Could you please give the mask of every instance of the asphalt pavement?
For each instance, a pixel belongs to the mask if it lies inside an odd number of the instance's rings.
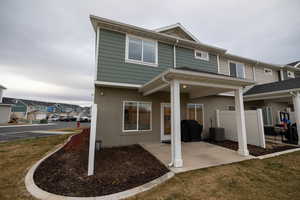
[[[53,124],[45,125],[25,126],[15,127],[1,127],[0,125],[0,142],[11,141],[21,139],[35,138],[44,137],[55,135],[56,134],[51,134],[39,133],[36,131],[41,131],[57,129],[68,128],[74,128],[78,125],[77,124],[76,122],[53,122]],[[81,126],[90,126],[90,123],[81,123]]]

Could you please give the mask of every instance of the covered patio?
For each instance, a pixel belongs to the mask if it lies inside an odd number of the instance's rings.
[[[181,128],[180,93],[188,93],[190,98],[195,98],[208,96],[228,92],[234,92],[235,98],[235,105],[237,124],[238,142],[239,146],[238,153],[242,156],[249,156],[249,152],[247,148],[247,142],[245,122],[245,118],[243,96],[243,87],[254,84],[255,82],[248,80],[212,73],[186,68],[176,68],[174,69],[170,69],[162,73],[141,87],[139,91],[145,96],[152,94],[159,91],[170,91],[171,121],[171,138],[170,153],[169,166],[177,168],[188,167],[191,162],[203,162],[209,161],[209,162],[202,166],[209,166],[211,162],[207,159],[202,161],[199,160],[209,155],[213,158],[215,155],[211,155],[211,153],[216,154],[227,150],[216,148],[215,147],[216,152],[212,151],[208,154],[201,155],[196,159],[197,156],[190,156],[184,157],[183,155],[193,154],[189,149],[194,148],[209,149],[211,145],[200,142],[194,146],[190,143],[188,148],[186,144],[181,144]],[[164,146],[160,151],[167,151]]]
[[[248,102],[260,100],[270,100],[274,102],[284,102],[290,104],[292,104],[294,108],[294,123],[296,123],[297,130],[298,134],[298,145],[300,145],[300,78],[295,78],[291,79],[265,84],[255,86],[249,90],[244,94],[244,99]],[[290,112],[292,111],[287,111]]]
[[[176,173],[184,172],[186,171],[204,168],[216,166],[238,162],[250,159],[254,156],[242,156],[236,153],[235,151],[215,145],[205,142],[193,142],[189,143],[181,143],[182,153],[182,157],[184,161],[184,165],[181,167],[172,167],[171,170]],[[144,148],[151,153],[166,166],[171,162],[171,151],[170,144],[160,143],[140,143]]]

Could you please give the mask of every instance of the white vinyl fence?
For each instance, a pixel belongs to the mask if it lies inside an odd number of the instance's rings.
[[[246,130],[247,138],[247,143],[265,148],[265,139],[263,121],[262,115],[262,111],[263,110],[260,109],[252,111],[254,110],[245,111]],[[235,111],[221,111],[217,110],[216,113],[216,120],[217,120],[216,124],[220,127],[224,128],[225,130],[225,139],[226,139],[234,141],[238,141],[237,130],[236,119],[236,115]]]

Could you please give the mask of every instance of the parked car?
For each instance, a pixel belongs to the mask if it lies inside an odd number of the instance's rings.
[[[88,117],[80,117],[80,122],[90,122],[92,120]]]

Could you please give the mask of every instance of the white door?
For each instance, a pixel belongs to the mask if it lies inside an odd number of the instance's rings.
[[[161,103],[161,141],[170,141],[171,139],[171,108],[170,103]]]

